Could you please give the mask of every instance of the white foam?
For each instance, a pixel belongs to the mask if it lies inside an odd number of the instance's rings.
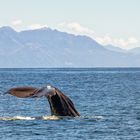
[[[22,116],[15,116],[13,117],[0,117],[0,120],[7,121],[20,120],[39,120],[37,119],[46,120],[58,120],[61,118],[57,116],[48,116],[36,117]]]
[[[18,116],[13,117],[18,120],[35,120],[35,118],[34,117],[30,117]]]
[[[43,116],[42,119],[45,120],[59,120],[61,118],[57,116]]]
[[[35,118],[34,117],[30,117],[20,116],[16,116],[12,117],[0,117],[0,120],[35,120]]]

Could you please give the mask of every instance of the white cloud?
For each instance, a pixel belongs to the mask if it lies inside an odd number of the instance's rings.
[[[81,35],[82,33],[82,35],[86,35],[92,38],[98,42],[99,43],[103,45],[107,45],[110,44],[116,46],[121,47],[125,49],[127,49],[131,46],[132,47],[136,47],[132,45],[134,45],[140,41],[138,39],[134,37],[130,37],[126,39],[120,38],[114,38],[110,36],[106,35],[100,36],[102,35],[99,35],[93,31],[93,30],[83,26],[77,22],[62,22],[64,23],[60,23],[59,26],[62,30],[68,31],[68,32]]]
[[[49,27],[45,24],[44,25],[38,24],[33,24],[29,26],[29,29],[33,29],[31,30],[36,29],[44,28],[47,27],[45,28]]]
[[[66,28],[72,31],[73,32],[75,32],[77,34],[86,34],[84,35],[94,34],[94,31],[88,28],[83,26],[77,22],[68,22],[70,23],[66,22],[62,22],[64,23],[60,23],[59,26],[63,28]]]
[[[17,26],[21,25],[22,24],[22,20],[14,20],[13,22],[12,20],[12,25]]]
[[[101,37],[97,37],[95,38],[97,42],[98,42],[104,45],[113,44],[111,45],[119,46],[125,48],[126,48],[130,45],[133,45],[139,42],[139,40],[138,39],[134,37],[130,37],[126,39],[118,38],[120,39],[116,38],[113,38],[109,36],[105,36]]]

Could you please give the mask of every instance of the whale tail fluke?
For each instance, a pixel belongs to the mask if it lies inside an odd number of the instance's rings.
[[[70,98],[63,93],[57,88],[53,87],[49,85],[49,86],[41,88],[40,89],[35,87],[22,87],[10,88],[12,89],[8,90],[8,93],[14,96],[21,98],[26,98],[30,97],[32,98],[36,98],[44,96],[48,99],[51,111],[51,114],[57,116],[69,116],[73,117],[80,116],[80,115],[76,109],[73,103]]]
[[[74,104],[68,96],[67,96],[57,88],[55,88],[56,90],[56,92],[60,99],[63,105],[63,108],[65,108],[66,117],[67,115],[70,116],[80,116],[79,112],[77,111]]]
[[[20,98],[24,98],[31,97],[36,94],[39,90],[38,88],[32,87],[15,87],[17,88],[12,88],[6,92],[12,95]]]

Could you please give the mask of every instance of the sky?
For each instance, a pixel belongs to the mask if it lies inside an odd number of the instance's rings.
[[[95,40],[104,45],[108,45],[109,44],[120,47],[124,49],[129,49],[137,47],[140,47],[140,0],[0,0],[0,27],[5,26],[9,26],[13,27],[17,31],[47,27],[49,27],[53,29],[57,29],[61,31],[65,31],[70,33],[83,35],[87,35],[91,37]]]

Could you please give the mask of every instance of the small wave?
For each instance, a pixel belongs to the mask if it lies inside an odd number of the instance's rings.
[[[104,116],[81,116],[79,117],[83,119],[87,119],[100,120],[105,119]]]
[[[104,117],[102,116],[92,116],[93,118],[98,119],[104,119]]]

